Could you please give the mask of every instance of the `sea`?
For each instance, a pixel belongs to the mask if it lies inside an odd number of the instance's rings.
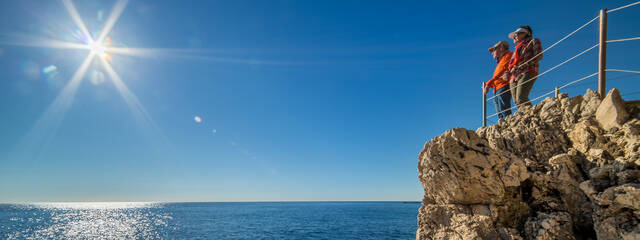
[[[419,202],[214,202],[192,203],[169,203],[113,202],[105,203],[87,202],[85,203],[50,203],[0,204],[0,239],[415,239]]]

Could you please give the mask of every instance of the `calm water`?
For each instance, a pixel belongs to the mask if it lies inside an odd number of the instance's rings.
[[[419,203],[381,202],[282,202],[278,203],[54,203],[32,204],[0,204],[0,239],[203,239],[415,239],[416,220]]]

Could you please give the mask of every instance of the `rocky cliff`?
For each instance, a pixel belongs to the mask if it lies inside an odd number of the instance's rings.
[[[498,124],[473,131],[460,128],[451,129],[427,142],[419,156],[418,173],[425,193],[418,217],[417,239],[640,239],[640,107],[623,101],[618,90],[612,89],[602,101],[596,92],[590,90],[583,96],[569,97],[565,94],[555,98],[549,98],[535,106],[522,108],[515,114],[500,120]]]

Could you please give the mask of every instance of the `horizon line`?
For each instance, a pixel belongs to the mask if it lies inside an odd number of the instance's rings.
[[[307,202],[319,202],[317,203],[326,202],[389,202],[412,203],[419,203],[422,201],[416,200],[292,200],[270,201],[266,200],[264,201],[34,201],[30,202],[26,201],[6,202],[0,202],[0,204],[27,204],[50,203],[284,203]]]

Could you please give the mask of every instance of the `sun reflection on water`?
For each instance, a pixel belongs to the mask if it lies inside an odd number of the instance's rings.
[[[80,210],[103,209],[124,209],[143,208],[156,207],[162,204],[159,203],[148,202],[46,202],[42,203],[35,203],[25,204],[26,206],[30,206],[38,208],[47,209],[74,210]]]
[[[26,214],[9,218],[10,222],[20,227],[8,235],[8,239],[156,239],[164,237],[162,231],[168,224],[172,217],[162,211],[163,205],[158,203],[122,202],[82,203],[39,203],[17,205],[24,211],[32,212],[32,214]]]

